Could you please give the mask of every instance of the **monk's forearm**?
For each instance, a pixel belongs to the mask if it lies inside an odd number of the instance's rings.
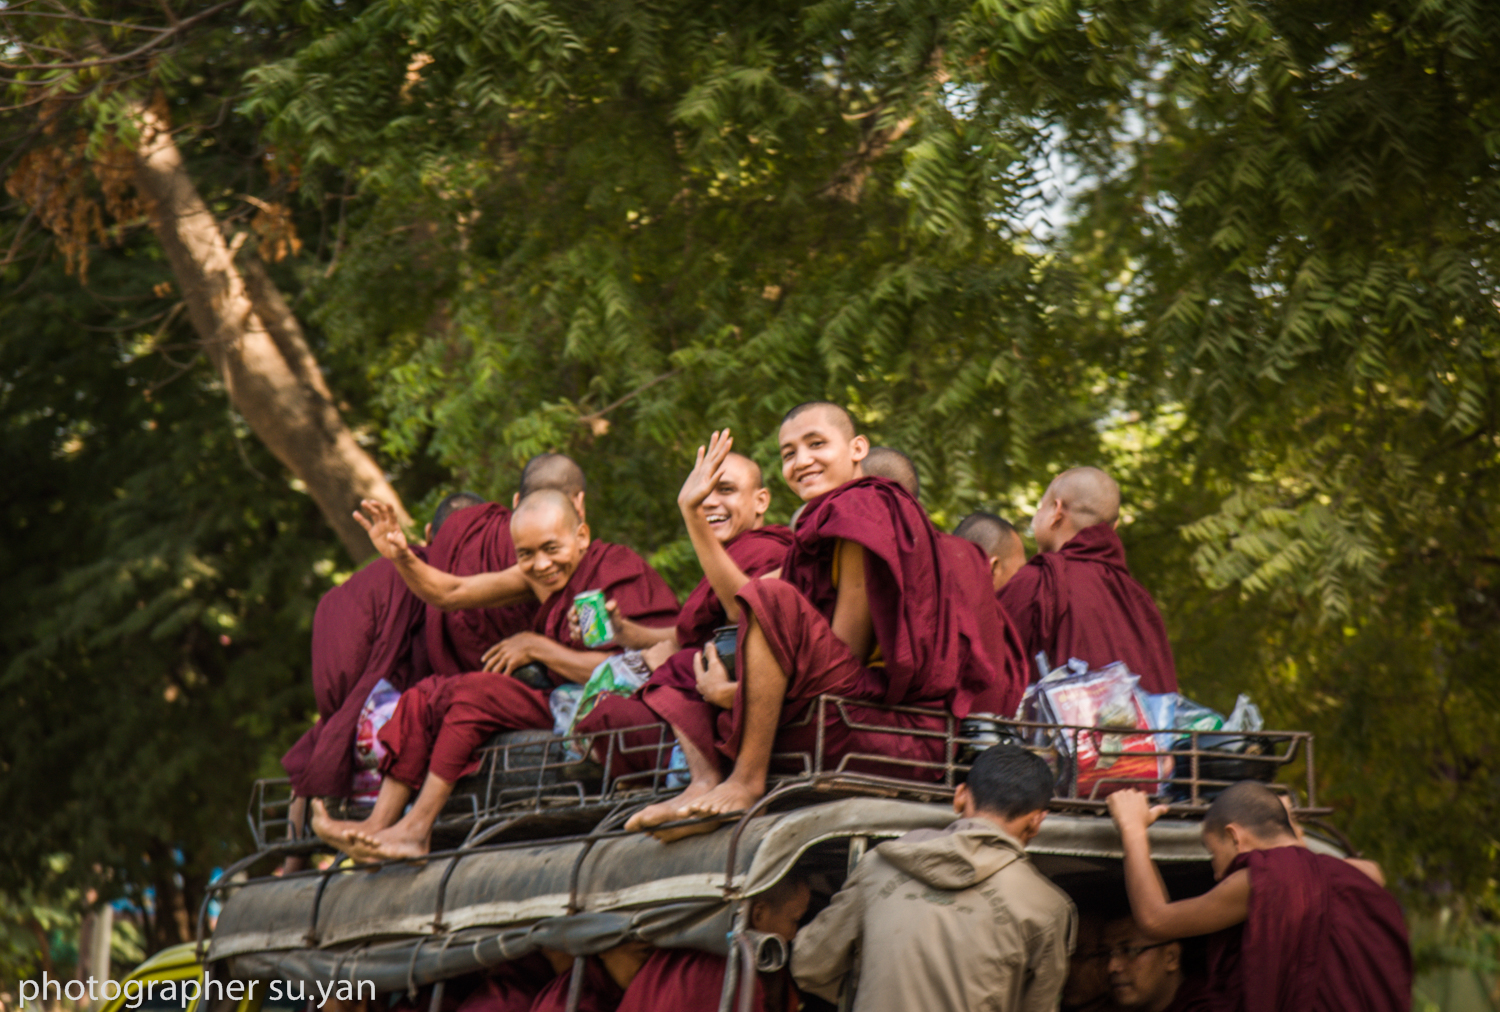
[[[690,539],[705,575],[724,609],[728,622],[738,622],[741,612],[735,595],[751,580],[733,560],[724,546],[714,535],[706,520],[694,509],[683,513]]]
[[[569,681],[578,684],[585,684],[596,668],[610,657],[610,653],[602,651],[577,651],[550,640],[543,640],[531,649],[532,657],[551,671]]]
[[[531,590],[516,566],[501,572],[462,577],[447,573],[430,565],[408,550],[395,557],[393,562],[411,592],[426,603],[445,611],[513,605],[535,599]]]
[[[1170,899],[1158,869],[1151,858],[1148,830],[1144,827],[1121,830],[1121,835],[1124,854],[1124,869],[1127,892],[1135,921],[1143,932],[1152,937],[1160,937]]]

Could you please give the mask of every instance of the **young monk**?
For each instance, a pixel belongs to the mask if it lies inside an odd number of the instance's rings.
[[[1210,941],[1209,989],[1221,1007],[1242,1012],[1319,1012],[1358,1009],[1362,1012],[1407,1012],[1412,1002],[1412,961],[1405,923],[1397,901],[1360,865],[1314,852],[1301,843],[1279,798],[1261,783],[1246,781],[1226,789],[1210,806],[1201,831],[1219,884],[1206,894],[1172,903],[1149,853],[1148,828],[1166,807],[1151,808],[1144,793],[1128,789],[1111,794],[1108,805],[1122,839],[1127,889],[1135,923],[1146,937],[1160,942],[1217,932]]]
[[[1021,569],[1027,562],[1023,540],[1013,525],[999,516],[987,512],[977,511],[966,516],[955,529],[954,535],[977,544],[986,557],[994,591],[998,593]]]
[[[498,730],[553,727],[548,689],[537,688],[509,676],[523,665],[536,661],[546,668],[554,685],[567,681],[583,684],[616,647],[588,648],[570,632],[568,617],[576,594],[597,589],[618,601],[621,613],[643,624],[666,624],[676,619],[676,597],[650,566],[630,549],[594,540],[570,499],[560,491],[542,490],[521,500],[510,520],[520,576],[538,602],[531,631],[518,633],[493,646],[482,658],[487,670],[468,673],[406,692],[379,738],[388,751],[380,767],[385,778],[375,807],[367,821],[353,823],[331,820],[319,805],[314,804],[314,829],[325,841],[362,859],[420,856],[429,850],[431,829],[458,780],[479,768],[474,751]],[[400,533],[394,512],[378,503],[372,509],[372,540],[394,546],[390,532]],[[400,816],[408,797],[420,790],[410,812]],[[494,573],[465,579],[493,583]]]
[[[903,488],[885,479],[859,477],[869,445],[843,408],[824,401],[795,407],[783,421],[779,434],[784,480],[807,503],[779,579],[751,579],[736,568],[720,543],[694,539],[705,573],[727,573],[740,611],[739,649],[733,683],[715,654],[694,660],[702,693],[667,690],[649,704],[680,732],[712,726],[713,737],[679,737],[693,781],[681,796],[646,808],[631,818],[626,828],[649,829],[690,817],[723,815],[743,810],[763,796],[778,728],[805,715],[817,696],[825,693],[874,702],[948,708],[965,716],[974,696],[1021,672],[1005,672],[999,626],[983,618],[993,599],[965,600],[927,515]],[[872,735],[866,749],[902,759],[932,759],[931,739],[899,734]],[[830,759],[848,750],[852,737],[830,709],[825,744]],[[703,459],[717,474],[733,443],[727,431],[713,434]],[[721,758],[735,764],[725,778]]]
[[[606,696],[577,724],[580,735],[652,724],[662,720],[649,703],[665,686],[697,693],[698,678],[692,662],[719,628],[738,619],[734,575],[722,570],[706,574],[686,599],[674,627],[646,628],[619,613],[617,602],[610,602],[621,645],[640,650],[653,671],[646,685],[634,697]],[[702,453],[677,499],[694,544],[716,542],[723,546],[736,571],[752,578],[779,570],[791,541],[789,528],[764,523],[771,499],[758,464],[746,456],[728,453],[721,468],[707,469]],[[616,756],[616,771],[656,768],[659,732],[626,735],[631,750]],[[711,726],[688,731],[688,737],[712,737]]]
[[[866,477],[882,477],[900,484],[914,499],[920,501],[920,483],[919,474],[913,461],[905,454],[893,448],[882,446],[872,446],[861,464],[861,474]]]
[[[540,993],[555,981],[559,974],[566,976],[571,968],[572,958],[563,953],[552,950],[541,950],[490,968],[479,984],[459,1005],[456,1012],[529,1012]]]
[[[1066,470],[1050,483],[1031,525],[1040,551],[1001,588],[998,599],[1020,633],[1028,660],[1044,651],[1051,666],[1059,666],[1076,657],[1096,668],[1121,660],[1140,678],[1140,689],[1152,693],[1177,692],[1175,664],[1162,617],[1149,593],[1129,575],[1123,546],[1115,532],[1121,495],[1114,480],[1097,468],[1083,467]]]
[[[717,1012],[727,967],[726,958],[693,948],[655,949],[626,991],[617,1012]],[[811,892],[806,880],[788,876],[750,903],[750,926],[753,931],[777,935],[790,944],[811,902]],[[798,999],[785,971],[774,975],[757,974],[756,999],[751,1008],[757,1012],[795,1012]],[[755,973],[754,969],[741,966],[740,973]]]

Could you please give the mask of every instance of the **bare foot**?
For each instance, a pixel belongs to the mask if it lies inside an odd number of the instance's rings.
[[[648,830],[655,826],[692,817],[688,806],[714,789],[718,784],[704,780],[694,780],[682,793],[664,801],[648,806],[631,817],[624,826],[627,831]]]
[[[723,782],[701,797],[681,806],[686,815],[725,815],[742,812],[752,807],[765,793],[764,784],[758,790],[732,778]]]
[[[409,858],[426,856],[430,850],[430,836],[414,836],[399,823],[393,826],[374,833],[356,832],[351,834],[349,842],[378,859]]]
[[[345,850],[351,833],[369,830],[364,821],[352,820],[336,820],[330,816],[322,800],[315,798],[311,800],[312,817],[311,826],[314,832],[324,843],[339,850]]]

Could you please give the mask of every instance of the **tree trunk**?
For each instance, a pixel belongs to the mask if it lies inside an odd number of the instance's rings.
[[[303,483],[351,556],[358,561],[373,553],[372,544],[351,515],[362,498],[376,498],[394,505],[404,525],[411,524],[400,499],[374,460],[356,441],[341,417],[293,312],[258,263],[235,264],[235,254],[185,169],[168,124],[158,112],[142,103],[136,110],[140,135],[135,183],[149,205],[152,226],[167,255],[202,346],[224,382],[232,404],[266,446]]]

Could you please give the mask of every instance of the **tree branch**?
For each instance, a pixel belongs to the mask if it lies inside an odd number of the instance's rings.
[[[193,25],[237,4],[241,0],[225,0],[160,32],[155,38],[125,53],[96,59],[48,64],[14,64],[0,61],[0,68],[15,71],[48,70],[78,70],[126,62],[149,52]]]

